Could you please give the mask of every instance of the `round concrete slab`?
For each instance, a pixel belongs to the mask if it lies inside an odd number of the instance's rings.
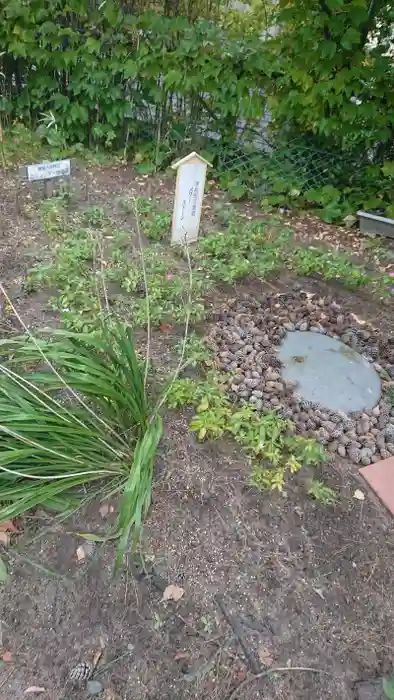
[[[283,364],[282,377],[286,380],[295,380],[298,384],[296,391],[307,400],[318,403],[331,410],[349,413],[372,409],[379,401],[381,388],[379,375],[373,367],[366,359],[343,343],[326,335],[313,332],[294,331],[287,334],[280,348],[278,355]]]

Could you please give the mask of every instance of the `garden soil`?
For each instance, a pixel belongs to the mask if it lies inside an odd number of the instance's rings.
[[[116,516],[116,502],[109,503],[105,514],[99,502],[92,502],[86,509],[63,521],[39,509],[22,520],[9,550],[10,581],[0,589],[0,648],[4,661],[0,667],[0,699],[87,700],[90,691],[102,688],[101,700],[315,700],[358,700],[359,681],[371,681],[393,671],[394,589],[392,585],[392,563],[394,559],[394,530],[393,521],[357,476],[357,468],[342,460],[323,469],[323,480],[340,494],[340,503],[332,508],[316,503],[304,494],[311,472],[301,470],[283,494],[257,492],[249,486],[249,466],[244,455],[229,442],[199,443],[188,430],[188,411],[165,416],[165,434],[158,458],[153,503],[143,536],[144,566],[130,551],[119,574],[113,577],[115,542],[85,546],[83,534],[103,532]],[[44,295],[23,295],[21,284],[28,268],[40,255],[44,237],[34,214],[35,193],[19,192],[14,176],[3,177],[1,204],[1,277],[25,321],[33,328],[56,323],[56,318],[46,310]],[[89,180],[89,202],[111,206],[115,194],[148,192],[171,206],[173,181],[138,177],[124,168],[93,171]],[[362,296],[330,287],[336,298],[368,321],[390,324],[389,310]],[[100,684],[73,686],[68,674],[81,662],[96,664],[91,678]],[[262,292],[261,283],[252,282],[231,290],[231,295]],[[170,338],[160,336],[155,344],[156,354],[170,353]],[[179,601],[162,599],[168,585],[184,590]],[[268,286],[282,292],[293,281],[283,277]],[[324,293],[329,287],[306,279],[304,287]],[[9,314],[4,313],[1,327],[4,334],[10,330]],[[216,194],[208,195],[205,220],[209,221],[209,208]],[[363,502],[353,496],[357,488],[366,494]],[[84,545],[85,559],[78,561],[77,548]],[[80,174],[80,190],[84,192],[85,173]],[[221,290],[216,299],[225,298],[229,290]]]

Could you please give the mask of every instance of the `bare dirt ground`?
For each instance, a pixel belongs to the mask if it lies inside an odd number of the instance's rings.
[[[340,503],[332,509],[310,500],[301,486],[311,475],[302,469],[284,494],[259,494],[248,485],[249,467],[241,452],[229,443],[198,443],[187,427],[187,415],[169,414],[158,460],[153,504],[141,544],[147,569],[141,571],[130,552],[118,577],[112,575],[115,544],[96,545],[84,564],[77,563],[76,550],[82,539],[75,533],[103,531],[104,523],[97,502],[63,523],[40,510],[23,521],[23,533],[11,546],[11,575],[8,584],[0,590],[0,645],[12,661],[0,667],[0,700],[22,700],[31,685],[45,689],[37,696],[50,700],[87,700],[89,692],[71,686],[67,675],[79,660],[91,660],[100,648],[103,653],[94,677],[103,684],[103,700],[259,700],[328,700],[357,700],[356,682],[390,673],[393,666],[394,590],[392,584],[392,563],[394,555],[394,523],[357,477],[356,469],[343,461],[323,468],[324,481],[339,491]],[[40,255],[43,239],[36,217],[28,218],[29,200],[21,194],[17,211],[15,178],[2,180],[1,221],[1,279],[12,294],[25,321],[34,326],[54,322],[41,295],[23,297],[20,286],[27,269]],[[125,169],[96,170],[89,182],[90,203],[109,203],[122,191],[157,194],[171,202],[172,183],[161,182],[135,177]],[[389,309],[361,295],[345,293],[334,287],[335,297],[371,322],[391,323]],[[179,585],[186,591],[179,602],[162,602],[162,593],[167,584]],[[261,283],[250,283],[232,290],[232,294],[261,290]],[[290,277],[269,283],[279,290],[292,282]],[[325,290],[327,285],[306,280],[305,288]],[[366,491],[365,502],[353,498],[357,487]],[[326,226],[327,238],[336,230]],[[209,208],[203,225],[209,227]],[[1,326],[7,332],[8,317]],[[86,179],[81,175],[81,193]]]

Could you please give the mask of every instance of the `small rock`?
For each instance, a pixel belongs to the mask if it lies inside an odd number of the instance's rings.
[[[331,453],[336,453],[338,448],[338,444],[336,441],[332,441],[328,443],[327,447],[328,451],[333,452]]]
[[[87,683],[87,692],[91,695],[99,695],[103,690],[103,685],[100,681],[94,680],[89,680]]]
[[[281,403],[280,402],[278,398],[274,396],[275,397],[272,397],[270,401],[271,405],[276,406],[277,406]]]
[[[343,444],[339,444],[337,450],[338,454],[342,457],[346,457],[346,449],[344,445]]]
[[[252,392],[252,396],[253,396],[258,399],[261,399],[263,396],[263,392],[260,390],[254,389]]]
[[[295,330],[295,326],[294,323],[288,322],[287,322],[283,324],[283,328],[285,328],[285,330],[291,332]]]

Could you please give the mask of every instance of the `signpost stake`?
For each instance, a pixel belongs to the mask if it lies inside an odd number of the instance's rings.
[[[173,215],[171,243],[176,245],[183,244],[188,244],[196,241],[198,237],[201,209],[204,191],[207,167],[212,165],[196,152],[193,152],[175,163],[171,166],[177,173],[176,186]]]

